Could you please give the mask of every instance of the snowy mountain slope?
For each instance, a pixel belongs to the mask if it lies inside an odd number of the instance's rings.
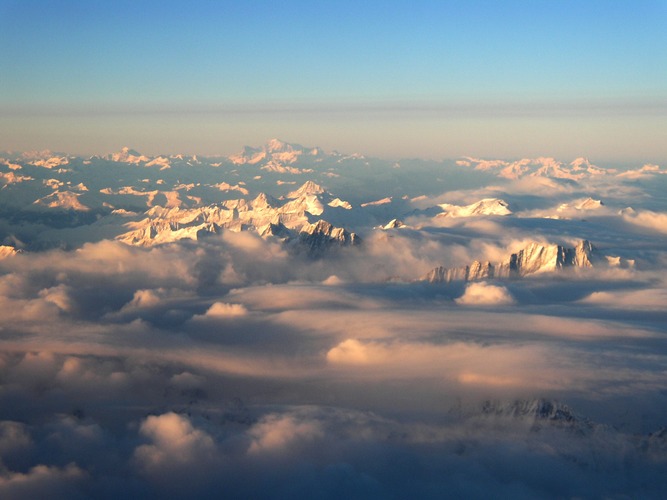
[[[240,153],[230,156],[229,159],[234,165],[246,165],[244,164],[256,165],[262,163],[266,166],[270,164],[275,166],[290,165],[306,158],[312,160],[320,157],[324,154],[320,148],[305,148],[298,144],[290,144],[274,138],[268,141],[264,146],[257,148],[246,146]],[[289,172],[292,173],[301,173],[299,172]]]
[[[459,165],[466,166],[478,170],[493,173],[499,177],[511,180],[516,180],[525,177],[545,177],[578,181],[594,177],[615,174],[616,169],[604,169],[592,164],[587,158],[578,158],[568,164],[562,162],[550,157],[527,158],[512,162],[503,160],[484,160],[467,157],[457,161]]]
[[[469,217],[493,215],[502,216],[511,215],[512,211],[509,207],[508,203],[501,199],[491,198],[487,198],[466,206],[461,206],[449,204],[440,204],[439,206],[444,212],[437,215],[443,217]]]
[[[286,199],[278,200],[261,192],[254,200],[239,199],[226,201],[205,207],[188,209],[155,207],[145,213],[146,218],[139,221],[128,222],[125,226],[131,230],[118,236],[118,240],[131,245],[150,246],[177,241],[181,239],[197,239],[208,234],[217,233],[224,229],[234,231],[254,231],[264,237],[278,236],[284,239],[297,239],[313,249],[320,249],[331,243],[346,245],[355,245],[358,241],[358,236],[342,228],[338,228],[321,219],[316,219],[327,211],[346,209],[330,208],[329,203],[335,198],[320,186],[311,181],[307,181],[298,189],[288,194]]]
[[[47,151],[28,154],[4,154],[0,162],[0,212],[7,214],[6,237],[19,230],[29,247],[34,238],[25,223],[48,224],[58,219],[57,227],[78,227],[76,242],[85,241],[85,233],[117,236],[121,240],[144,246],[186,238],[191,239],[223,229],[256,231],[265,235],[276,233],[287,239],[286,230],[294,240],[301,229],[322,219],[336,227],[362,236],[376,227],[387,227],[390,220],[416,216],[435,220],[406,221],[434,240],[440,239],[438,229],[466,223],[465,218],[495,217],[493,224],[512,225],[496,216],[574,218],[586,213],[631,220],[626,216],[618,215],[600,201],[604,197],[591,186],[582,190],[586,197],[576,197],[576,182],[560,171],[573,173],[579,181],[604,177],[608,183],[624,186],[641,180],[610,175],[612,169],[603,169],[582,158],[567,163],[548,158],[518,161],[465,159],[454,162],[415,160],[383,160],[357,155],[348,155],[271,139],[261,147],[247,147],[240,153],[227,158],[180,155],[146,155],[128,147],[110,155],[85,157]],[[521,178],[533,175],[558,177],[569,184],[567,201],[550,209],[521,194],[502,198],[491,195],[503,190],[488,190],[472,205],[444,203],[424,209],[423,199],[448,199],[447,192],[455,192],[449,199],[470,199],[474,190],[463,196],[461,189],[475,189],[493,182],[502,171],[505,179],[513,171]],[[69,246],[72,233],[55,230],[48,232],[51,244],[39,235],[40,245]],[[662,172],[661,167],[645,166],[640,169],[643,173]],[[514,228],[539,223],[516,220]],[[540,211],[526,212],[526,206],[545,207]],[[89,222],[105,229],[101,234]]]

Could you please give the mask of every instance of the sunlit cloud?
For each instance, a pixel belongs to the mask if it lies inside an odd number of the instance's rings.
[[[248,314],[247,309],[243,305],[237,304],[229,304],[220,302],[216,302],[206,311],[205,316],[209,318],[216,318],[233,317],[244,316]]]
[[[455,300],[458,305],[471,306],[479,305],[483,306],[504,305],[510,305],[516,303],[508,290],[501,286],[493,285],[483,282],[478,283],[472,283],[467,286],[463,295]]]
[[[658,213],[647,210],[641,210],[643,211],[631,212],[625,212],[623,215],[624,220],[638,226],[652,230],[661,233],[667,233],[667,213]]]
[[[214,444],[211,437],[201,430],[195,429],[187,418],[173,413],[167,413],[157,416],[150,416],[141,424],[140,433],[150,440],[152,444],[142,445],[135,450],[135,459],[149,472],[157,471],[163,472],[172,468],[179,468],[199,460],[205,460],[214,452]]]
[[[300,421],[292,416],[288,415],[267,415],[250,429],[248,433],[252,440],[248,453],[253,454],[271,452],[279,452],[283,450],[287,447],[304,440],[310,440],[323,437],[324,432],[316,422],[312,421]]]
[[[602,306],[608,308],[636,311],[637,310],[646,310],[663,311],[667,298],[667,289],[661,288],[639,290],[619,291],[594,292],[580,301],[583,303]]]
[[[85,472],[75,464],[70,464],[64,467],[40,465],[35,466],[26,472],[11,472],[7,474],[0,474],[0,494],[6,498],[23,498],[51,496],[65,498],[69,495],[76,494],[78,484],[87,477]]]

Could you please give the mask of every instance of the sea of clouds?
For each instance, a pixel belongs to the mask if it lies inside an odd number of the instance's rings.
[[[633,181],[597,188],[610,200],[600,212],[582,215],[565,206],[560,219],[543,217],[584,194],[581,186],[531,179],[501,186],[451,191],[416,201],[406,229],[367,230],[361,246],[341,248],[320,258],[309,258],[276,240],[228,231],[199,240],[142,248],[104,239],[69,248],[20,253],[0,261],[0,498],[189,498],[198,497],[263,498],[382,498],[503,497],[663,498],[667,490],[667,311],[665,211],[649,187]],[[435,266],[465,265],[473,260],[498,262],[532,241],[575,243],[584,236],[610,253],[637,260],[634,268],[600,267],[520,279],[431,284],[418,279]],[[523,217],[435,218],[421,211],[439,202],[469,203],[502,189],[501,195],[524,207]],[[632,204],[637,209],[620,215],[615,208]],[[642,204],[630,195],[642,192]]]

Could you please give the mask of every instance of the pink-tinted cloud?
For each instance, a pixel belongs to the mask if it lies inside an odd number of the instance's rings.
[[[485,282],[471,283],[467,285],[464,294],[455,300],[457,304],[467,306],[490,306],[513,305],[515,301],[511,294],[505,287],[497,285],[492,285]]]

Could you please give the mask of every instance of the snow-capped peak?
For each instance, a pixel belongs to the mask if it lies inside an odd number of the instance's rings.
[[[601,200],[596,200],[590,197],[584,200],[583,200],[575,205],[575,209],[576,208],[580,210],[597,209],[605,205]]]
[[[274,138],[267,141],[264,149],[270,153],[282,153],[286,152],[303,151],[304,148],[300,145],[287,143],[278,139]]]
[[[230,156],[229,160],[238,165],[245,164],[257,164],[261,162],[277,163],[282,165],[295,163],[302,156],[318,157],[324,154],[320,147],[306,148],[299,144],[285,142],[275,138],[269,140],[266,144],[258,148],[246,146],[240,153]]]
[[[287,198],[298,198],[305,195],[316,195],[326,193],[325,189],[321,186],[310,180],[304,183],[301,187],[287,195]]]
[[[125,146],[119,152],[111,154],[108,158],[112,161],[117,162],[139,164],[137,163],[148,162],[152,159],[143,155],[135,150]]]
[[[393,219],[383,226],[380,228],[386,230],[391,229],[396,229],[406,227],[405,223],[398,219],[395,218]]]
[[[123,146],[120,152],[126,155],[141,156],[141,154],[135,150],[127,146]]]
[[[260,193],[255,199],[250,202],[250,204],[254,210],[265,208],[271,208],[277,205],[277,201],[273,197],[269,196],[264,193]]]
[[[570,163],[574,170],[577,170],[582,168],[591,166],[591,164],[588,158],[583,157],[579,157],[574,160]]]
[[[450,217],[466,217],[488,215],[498,215],[502,216],[512,214],[508,203],[501,199],[491,198],[487,198],[466,206],[461,206],[449,204],[444,204],[438,205],[443,209],[444,213],[442,215]]]
[[[566,203],[562,204],[558,207],[558,211],[562,212],[574,209],[575,210],[580,211],[597,210],[602,208],[604,204],[601,200],[597,200],[590,197],[589,198],[577,200],[571,203]]]
[[[515,180],[527,176],[566,179],[577,181],[592,176],[603,175],[609,172],[594,165],[586,158],[577,158],[568,165],[549,157],[527,158],[516,161],[492,160],[483,160],[470,157],[463,157],[457,164],[485,171],[493,172],[500,177]]]
[[[248,146],[244,146],[243,150],[240,153],[230,156],[229,159],[231,162],[237,165],[248,164],[255,164],[265,159],[267,155],[265,150],[261,148],[255,148]]]

